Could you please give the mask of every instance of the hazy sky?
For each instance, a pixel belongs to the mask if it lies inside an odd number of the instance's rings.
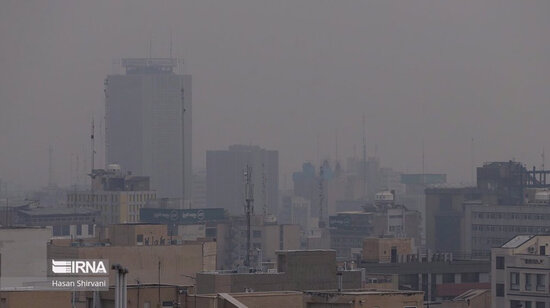
[[[205,150],[223,148],[234,143],[255,144],[280,151],[281,178],[300,167],[303,161],[335,156],[335,138],[338,134],[338,158],[353,155],[354,144],[361,154],[361,114],[365,112],[367,120],[367,147],[370,156],[377,150],[383,165],[409,172],[419,172],[421,168],[421,143],[424,138],[426,172],[447,172],[452,182],[470,180],[471,140],[474,136],[474,162],[515,159],[540,166],[543,146],[550,153],[548,130],[550,126],[550,1],[476,1],[258,0],[173,0],[169,1],[107,0],[82,1],[66,0],[1,0],[0,5],[0,178],[31,187],[47,183],[48,145],[54,146],[57,183],[66,184],[74,177],[75,157],[89,155],[90,118],[95,115],[97,125],[104,111],[103,80],[113,69],[112,59],[126,57],[146,57],[151,38],[153,57],[168,57],[170,32],[173,38],[173,55],[185,58],[185,72],[193,75],[194,166],[204,167]],[[317,156],[317,135],[320,151]]]

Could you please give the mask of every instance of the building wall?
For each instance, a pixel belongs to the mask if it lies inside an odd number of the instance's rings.
[[[363,242],[363,261],[368,262],[387,263],[391,261],[391,253],[392,247],[396,247],[397,257],[397,261],[399,261],[399,256],[409,255],[413,253],[412,246],[412,242],[410,238],[366,238]]]
[[[170,237],[167,229],[167,225],[145,224],[117,224],[108,226],[109,232],[109,238],[112,245],[117,246],[124,246],[147,245],[154,245],[157,240],[159,242],[155,245],[162,245],[163,242],[168,245]],[[138,236],[139,236],[142,241],[138,242]]]
[[[128,281],[134,282],[138,280],[142,283],[158,283],[158,263],[160,262],[161,283],[166,284],[191,285],[194,281],[195,273],[203,271],[212,271],[216,269],[216,242],[205,242],[181,245],[149,246],[108,246],[86,247],[74,247],[48,246],[48,258],[69,258],[92,259],[108,259],[110,264],[120,264],[129,269]],[[114,284],[115,280],[114,271],[110,271],[110,283]]]
[[[491,247],[499,247],[510,239],[519,234],[544,234],[550,232],[550,206],[545,206],[528,204],[520,206],[492,206],[465,204],[465,224],[464,228],[465,246],[466,251],[471,252],[472,256],[478,258],[490,258]]]
[[[305,297],[306,307],[316,308],[327,307],[328,303],[331,307],[367,308],[386,307],[414,307],[419,308],[424,307],[423,294],[422,292],[414,292],[398,291],[394,292],[374,291],[370,292],[366,291],[364,292],[351,293],[349,294],[345,292],[341,294],[333,293],[321,293],[315,294],[311,293]]]
[[[244,197],[244,189],[245,185],[243,173],[247,165],[252,168],[252,182],[254,189],[254,204],[256,213],[262,213],[265,202],[269,214],[275,215],[278,213],[279,191],[278,151],[263,149],[257,146],[232,145],[228,150],[211,151],[207,151],[206,156],[206,161],[207,173],[206,177],[207,195],[207,207],[214,208],[224,207],[232,215],[240,215],[244,214],[243,205],[245,204]]]
[[[12,228],[10,229],[0,229],[0,247],[1,265],[0,274],[2,278],[19,277],[47,277],[47,244],[52,236],[52,230],[49,228]]]
[[[72,306],[71,300],[72,296],[71,292],[67,291],[4,291],[0,293],[0,308],[14,308],[25,307],[48,308],[52,307],[67,308],[71,308]]]
[[[545,303],[545,307],[550,307],[550,252],[548,248],[550,245],[550,236],[536,236],[515,248],[494,248],[492,251],[491,264],[492,262],[492,276],[491,288],[493,308],[508,308],[513,307],[512,301],[516,301],[525,307],[530,303],[531,307],[537,308],[536,303]],[[497,258],[503,258],[503,268],[497,268]],[[541,245],[547,250],[546,255],[541,255],[540,250]],[[518,274],[519,283],[514,283],[511,278]],[[530,276],[530,291],[528,288],[526,275]],[[540,284],[537,275],[542,279]],[[499,292],[499,284],[502,288]]]
[[[81,191],[67,194],[67,206],[70,208],[82,208],[80,207],[95,209],[100,211],[100,215],[98,224],[105,225],[133,222],[140,222],[139,209],[146,207],[147,201],[156,199],[156,191],[99,191],[95,192],[87,191]]]

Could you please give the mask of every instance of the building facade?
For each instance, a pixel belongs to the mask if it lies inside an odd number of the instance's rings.
[[[550,307],[550,290],[549,286],[550,272],[550,236],[546,235],[518,235],[500,247],[492,249],[491,263],[492,265],[491,273],[492,281],[491,285],[492,291],[492,308],[545,308]]]
[[[109,75],[105,81],[105,112],[106,160],[108,164],[119,164],[126,168],[122,171],[130,170],[138,174],[151,176],[151,188],[156,190],[160,197],[179,198],[191,200],[192,175],[191,166],[192,112],[191,75],[181,75],[174,72],[177,65],[177,59],[123,59],[122,64],[126,71],[126,74]]]
[[[206,158],[207,173],[206,178],[207,208],[225,208],[232,215],[243,215],[245,202],[244,195],[245,179],[244,175],[247,165],[252,169],[251,179],[253,187],[253,192],[255,212],[259,214],[268,214],[277,215],[279,198],[279,171],[278,150],[267,150],[256,146],[232,145],[227,150],[207,151]],[[267,213],[262,213],[265,207]]]

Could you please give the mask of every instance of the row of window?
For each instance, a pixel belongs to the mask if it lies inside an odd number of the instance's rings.
[[[492,225],[472,224],[472,231],[493,232],[511,232],[520,233],[524,232],[535,233],[545,233],[550,231],[550,226],[524,226],[502,225]]]
[[[550,214],[526,213],[521,213],[499,212],[472,212],[472,217],[480,219],[493,219],[526,220],[550,220]]]

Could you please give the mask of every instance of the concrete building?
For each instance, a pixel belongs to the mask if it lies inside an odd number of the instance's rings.
[[[524,307],[539,308],[550,307],[550,290],[549,286],[550,276],[550,236],[546,235],[518,235],[500,247],[492,249],[491,263],[492,267],[491,271],[492,283],[491,281],[492,305],[493,308],[515,308]]]
[[[364,262],[373,263],[396,263],[405,256],[413,255],[416,253],[412,239],[408,238],[366,238],[363,242],[362,259]]]
[[[331,248],[336,250],[338,257],[351,259],[354,251],[360,251],[363,247],[363,240],[368,237],[402,237],[413,238],[415,243],[420,241],[420,214],[416,211],[410,211],[402,206],[394,206],[381,208],[371,207],[365,209],[369,211],[357,212],[343,212],[329,218]]]
[[[68,291],[2,291],[0,294],[0,308],[36,307],[43,308],[55,307],[60,308],[71,308],[76,307],[71,303],[72,296],[72,292]],[[84,308],[85,306],[75,306]]]
[[[185,242],[181,244],[171,245],[167,242],[163,245],[158,241],[154,241],[148,245],[127,245],[117,246],[105,241],[96,243],[86,242],[73,242],[68,245],[60,245],[53,243],[47,246],[47,255],[49,259],[108,259],[110,264],[122,264],[129,272],[127,277],[128,281],[133,283],[138,281],[143,284],[159,283],[159,274],[161,284],[185,285],[193,285],[195,280],[195,273],[205,271],[214,271],[216,267],[216,243],[211,241]],[[116,280],[114,271],[109,271],[110,277],[109,281],[112,286]],[[140,235],[136,233],[136,238],[139,239]]]
[[[251,217],[251,243],[252,255],[251,262],[254,267],[266,266],[275,262],[277,258],[276,251],[281,250],[293,250],[300,249],[301,245],[301,234],[299,225],[292,225],[278,224],[274,222],[267,222],[262,215],[256,215]],[[233,269],[243,264],[246,254],[246,228],[245,217],[239,217],[232,217],[226,228],[218,233],[218,238],[225,237],[223,241],[225,245],[223,253],[226,255],[226,259],[221,269]]]
[[[67,204],[68,208],[87,208],[97,210],[100,214],[97,223],[101,225],[106,225],[140,221],[140,209],[145,207],[149,201],[156,199],[157,192],[149,188],[149,178],[144,176],[135,176],[127,173],[123,173],[119,165],[112,164],[106,169],[94,169],[91,174],[92,180],[92,185],[90,191],[78,191],[67,193]]]
[[[296,196],[284,196],[282,200],[281,206],[278,217],[278,222],[282,224],[292,224],[299,225],[302,232],[307,234],[310,230],[315,229],[318,227],[315,223],[319,222],[317,219],[313,219],[311,213],[311,201],[305,198]]]
[[[267,272],[243,273],[225,272],[197,273],[197,294],[242,292],[247,291],[274,291],[297,290],[319,290],[336,289],[338,285],[338,280],[335,251],[331,250],[297,250],[292,251],[277,251],[277,271]],[[361,271],[342,271],[343,289],[355,289],[361,287]]]
[[[394,279],[397,279],[397,285],[400,290],[414,290],[423,291],[425,296],[424,300],[432,302],[452,299],[465,292],[471,289],[486,289],[490,288],[490,262],[482,260],[453,260],[451,254],[432,254],[428,255],[419,254],[402,257],[397,256],[397,263],[373,263],[361,262],[358,267],[364,269],[367,277],[374,275],[397,275],[397,277],[392,277],[392,282],[395,283]]]
[[[0,267],[0,276],[3,288],[20,287],[31,281],[47,277],[47,246],[48,242],[52,236],[52,231],[50,228],[28,227],[20,227],[16,228],[0,228],[0,254],[1,258]]]
[[[77,239],[94,237],[96,221],[99,216],[99,211],[94,209],[84,208],[76,208],[72,209],[66,208],[53,208],[31,207],[16,209],[16,220],[13,225],[17,225],[39,227],[48,227],[52,229],[52,234],[53,238],[66,238]]]
[[[486,289],[473,289],[467,291],[463,293],[451,300],[447,301],[443,301],[442,303],[434,305],[432,306],[439,308],[491,308],[491,294],[490,290]]]
[[[244,174],[247,165],[251,167],[251,179],[253,187],[254,207],[257,214],[265,214],[262,209],[266,208],[268,214],[277,215],[279,198],[279,170],[278,151],[264,149],[257,146],[233,145],[226,150],[206,151],[206,163],[207,173],[206,178],[207,208],[225,208],[232,215],[244,215],[243,207],[245,203],[244,196],[245,179]]]
[[[159,197],[180,198],[191,201],[192,173],[191,167],[192,125],[192,104],[191,75],[176,74],[174,70],[178,64],[176,59],[168,58],[143,58],[139,59],[122,59],[122,65],[125,69],[125,74],[108,75],[105,81],[105,116],[106,160],[108,164],[121,164],[124,170],[151,176],[151,188],[157,191]]]
[[[350,290],[345,292],[334,291],[306,292],[306,307],[311,308],[331,307],[354,308],[366,307],[371,308],[380,307],[419,308],[424,307],[423,292],[415,291],[380,290]]]

